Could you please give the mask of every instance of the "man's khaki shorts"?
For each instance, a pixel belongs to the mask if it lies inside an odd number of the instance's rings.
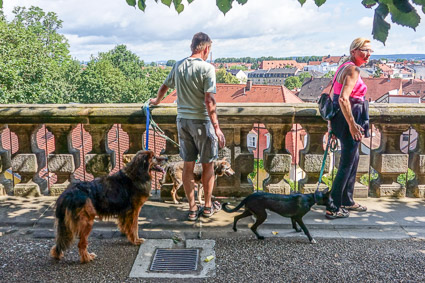
[[[206,120],[198,120],[178,118],[177,121],[178,135],[180,147],[180,155],[183,160],[188,162],[197,161],[200,163],[209,163],[218,158],[218,140],[211,122]],[[197,158],[199,153],[199,159]]]

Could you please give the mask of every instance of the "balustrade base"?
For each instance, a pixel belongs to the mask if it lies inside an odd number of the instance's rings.
[[[316,191],[317,187],[317,183],[315,184],[304,184],[302,187],[301,186],[299,191],[304,194],[314,193]],[[328,186],[324,184],[320,184],[319,189],[319,191],[322,191],[329,187]]]
[[[418,185],[417,187],[412,190],[412,193],[413,197],[421,198],[425,198],[425,185]]]
[[[7,195],[5,188],[1,183],[0,185],[0,196],[4,196]]]
[[[353,198],[367,198],[368,196],[368,187],[358,182],[355,183]]]
[[[290,194],[291,192],[291,188],[289,184],[284,183],[284,181],[282,181],[282,182],[278,184],[274,184],[265,186],[264,191],[269,193],[278,194]],[[285,184],[280,184],[283,183]]]
[[[402,198],[406,197],[406,188],[397,183],[393,183],[391,184],[379,184],[381,185],[375,187],[374,189],[377,197],[389,197]]]
[[[63,193],[62,192],[66,190],[70,183],[69,181],[65,181],[64,183],[60,184],[53,184],[50,188],[50,196],[58,196]]]
[[[39,185],[31,181],[27,183],[20,183],[14,186],[14,196],[25,197],[40,197],[41,195],[41,193]]]

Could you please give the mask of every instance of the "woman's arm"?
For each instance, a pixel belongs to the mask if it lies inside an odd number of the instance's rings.
[[[362,127],[356,123],[352,114],[351,105],[349,99],[350,96],[359,77],[360,73],[358,67],[354,66],[349,66],[345,68],[345,69],[342,75],[343,84],[339,100],[340,107],[343,114],[349,126],[350,132],[354,140],[359,141],[362,139],[363,131]]]

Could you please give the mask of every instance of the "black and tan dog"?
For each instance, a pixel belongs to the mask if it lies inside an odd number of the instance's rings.
[[[144,239],[138,237],[138,217],[142,207],[149,197],[151,188],[151,170],[163,172],[161,165],[165,164],[166,158],[154,156],[153,151],[139,151],[129,163],[120,171],[110,176],[105,176],[94,180],[90,182],[79,182],[70,184],[68,188],[58,197],[56,204],[56,226],[57,230],[56,245],[51,248],[51,256],[56,259],[62,259],[65,250],[69,248],[73,241],[75,236],[79,236],[80,239],[78,245],[81,263],[85,263],[93,260],[97,256],[87,251],[89,235],[92,229],[95,217],[104,218],[117,217],[119,229],[125,234],[130,242],[136,245],[142,244]]]
[[[223,204],[223,210],[229,213],[238,211],[241,207],[245,205],[245,211],[241,214],[234,217],[233,231],[237,231],[236,225],[238,220],[249,216],[254,215],[257,221],[251,226],[251,229],[257,237],[259,239],[265,239],[257,231],[258,226],[262,224],[267,218],[267,214],[266,209],[275,212],[282,216],[291,218],[292,226],[297,232],[301,232],[301,229],[297,228],[297,222],[312,244],[316,242],[310,234],[302,219],[303,216],[310,211],[311,207],[315,204],[329,206],[329,192],[326,188],[323,192],[317,191],[315,193],[307,194],[302,194],[298,193],[287,195],[267,193],[254,193],[244,199],[238,206],[233,209],[228,208],[229,203]]]
[[[179,161],[168,164],[165,169],[165,173],[160,183],[165,184],[167,179],[171,179],[173,186],[171,192],[172,197],[175,204],[178,204],[180,198],[177,194],[177,192],[183,185],[183,173],[184,161]],[[232,169],[230,164],[225,157],[222,159],[214,161],[214,172],[215,178],[223,176],[223,175],[230,176],[234,175],[235,173]],[[200,204],[202,202],[201,198],[202,186],[201,182],[202,170],[202,164],[196,163],[194,170],[194,182],[198,189],[198,200]]]

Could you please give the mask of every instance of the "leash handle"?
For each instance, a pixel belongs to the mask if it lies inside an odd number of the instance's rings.
[[[145,104],[146,116],[146,136],[145,149],[148,150],[149,148],[149,134],[150,118],[150,114],[149,103]]]

